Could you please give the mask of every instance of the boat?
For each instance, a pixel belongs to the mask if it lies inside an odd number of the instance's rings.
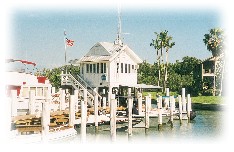
[[[11,69],[13,68],[6,69],[5,74],[7,78],[6,82],[5,91],[6,98],[11,104],[11,136],[12,142],[22,143],[34,143],[46,141],[50,141],[63,140],[67,138],[71,138],[76,136],[77,132],[73,126],[69,126],[66,124],[59,124],[53,125],[53,121],[52,123],[49,122],[50,127],[48,132],[44,133],[42,130],[42,111],[43,107],[42,103],[46,101],[48,97],[51,98],[55,95],[52,93],[52,86],[46,76],[36,75],[36,72],[30,72],[28,66],[33,66],[33,69],[36,69],[36,63],[30,61],[24,60],[6,59],[5,63],[8,64],[16,63],[19,64],[23,64],[23,69]],[[51,107],[50,109],[50,113],[53,112]],[[32,95],[35,100],[31,100]],[[33,103],[33,108],[31,108]],[[47,119],[50,120],[50,118]]]

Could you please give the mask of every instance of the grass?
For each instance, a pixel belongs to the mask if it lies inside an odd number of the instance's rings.
[[[199,96],[197,97],[191,97],[192,101],[192,103],[196,103],[211,104],[222,104],[226,101],[224,101],[225,98],[221,96]]]
[[[225,97],[221,96],[199,96],[195,97],[191,97],[192,101],[192,103],[196,103],[211,104],[221,104],[225,103]],[[143,97],[148,95],[148,93],[152,94],[151,95],[151,99],[156,99],[156,92],[147,92],[143,92]],[[173,92],[170,92],[170,95],[177,95]],[[160,95],[161,95],[161,93],[157,93]]]

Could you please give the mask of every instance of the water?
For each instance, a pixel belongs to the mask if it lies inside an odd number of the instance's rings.
[[[133,128],[133,135],[129,137],[127,130],[127,123],[117,124],[117,132],[116,143],[145,143],[166,142],[164,143],[172,142],[176,142],[187,141],[194,142],[194,141],[202,143],[204,141],[214,141],[221,137],[223,133],[223,123],[221,120],[224,116],[224,111],[196,111],[196,118],[188,123],[188,120],[183,120],[181,125],[179,120],[174,120],[173,127],[170,126],[170,124],[166,123],[163,124],[162,130],[158,130],[157,118],[150,118],[150,127],[146,132],[145,128]],[[95,134],[95,127],[93,126],[87,127],[86,143],[111,143],[111,141],[109,125],[100,125],[99,129],[97,134]],[[73,138],[65,142],[72,143],[81,143],[80,136],[80,128],[77,128],[78,133],[77,137]],[[164,118],[164,123],[168,121]],[[143,125],[144,120],[144,118],[142,123]]]

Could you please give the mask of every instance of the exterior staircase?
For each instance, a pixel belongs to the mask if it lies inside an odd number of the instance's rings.
[[[88,100],[87,102],[89,106],[93,107],[95,94],[97,94],[99,99],[98,100],[99,102],[102,97],[98,94],[99,93],[92,88],[94,87],[92,87],[82,78],[78,75],[74,76],[71,74],[61,74],[61,85],[71,85],[74,89],[79,90],[79,96],[80,94],[82,99],[84,96],[84,91],[82,90],[87,89],[87,96]]]

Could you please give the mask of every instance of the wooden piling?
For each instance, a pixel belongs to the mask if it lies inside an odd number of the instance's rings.
[[[170,105],[169,100],[170,93],[169,88],[166,88],[166,97],[164,101],[165,101],[165,107],[168,108],[169,108]]]
[[[158,109],[158,130],[161,130],[162,128],[162,113],[163,109]]]
[[[170,96],[170,119],[171,127],[173,127],[173,108],[174,96]]]
[[[84,142],[82,143],[86,142],[86,124],[87,120],[86,122],[87,116],[87,89],[84,89],[83,92],[84,97],[82,101],[81,99],[81,132],[80,130],[81,134],[81,142]]]
[[[149,95],[148,102],[148,108],[150,112],[151,110],[151,94],[149,92],[148,97]]]
[[[60,111],[65,110],[65,90],[60,90]]]
[[[187,112],[188,122],[190,122],[190,118],[191,104],[191,99],[190,94],[187,94]]]
[[[142,112],[142,93],[138,92],[138,97],[137,95],[138,99],[138,110],[140,116]]]
[[[34,90],[30,90],[29,93],[29,114],[35,114],[35,91]]]
[[[162,96],[159,96],[158,99],[158,108],[161,109],[162,109]]]
[[[179,108],[179,114],[180,124],[182,124],[182,106],[181,95],[178,96]]]
[[[110,116],[110,123],[111,127],[110,125],[111,129],[110,129],[111,131],[111,141],[114,142],[116,141],[116,116],[117,102],[115,98],[115,94],[112,94],[111,96],[110,109],[110,113],[111,111]]]
[[[42,140],[45,141],[47,140],[47,136],[49,132],[50,116],[50,105],[48,101],[44,101],[43,103],[42,101],[42,114],[41,118],[42,126]]]
[[[145,129],[148,129],[149,127],[149,96],[144,97],[146,98],[145,103]]]
[[[108,101],[107,99],[108,105],[107,103],[108,107],[110,107],[111,98],[112,94],[112,88],[114,87],[110,86],[109,85],[108,97]]]
[[[185,92],[185,88],[182,88],[182,108],[183,112],[186,112],[186,103]]]
[[[131,136],[132,134],[132,114],[133,102],[133,98],[131,96],[131,88],[128,88],[128,135]]]
[[[11,115],[12,117],[17,116],[17,90],[11,90]]]
[[[70,126],[74,127],[75,115],[75,95],[70,95],[69,111],[69,126]]]
[[[78,107],[79,103],[78,102],[79,90],[75,89],[77,90],[74,90],[74,94],[75,106],[75,112],[78,112],[79,110],[79,105]]]
[[[98,130],[98,99],[97,88],[94,88],[95,95],[94,98],[94,108],[95,122],[95,132],[99,131]]]

